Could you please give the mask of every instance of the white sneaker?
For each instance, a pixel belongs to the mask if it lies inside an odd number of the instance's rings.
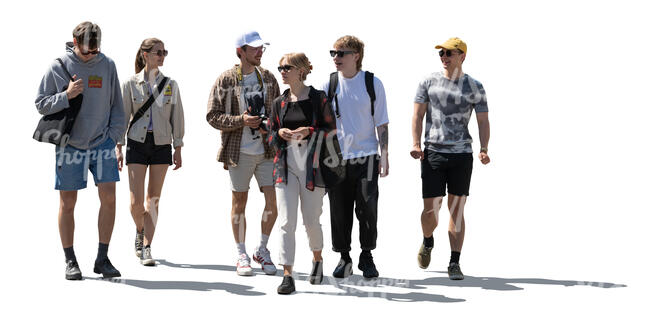
[[[253,275],[253,271],[251,266],[250,265],[250,259],[248,255],[244,253],[239,256],[237,263],[237,269],[236,271],[238,275],[243,276],[251,276]]]
[[[271,259],[269,250],[265,248],[259,248],[259,246],[253,256],[253,260],[261,265],[262,270],[268,275],[276,275],[277,269],[273,263]]]

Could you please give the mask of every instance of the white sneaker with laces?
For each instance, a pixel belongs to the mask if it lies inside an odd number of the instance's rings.
[[[273,263],[270,256],[270,251],[266,248],[261,248],[257,247],[254,255],[253,256],[253,260],[261,265],[261,267],[265,274],[270,275],[275,275],[277,271],[276,267]]]
[[[250,265],[250,259],[248,255],[244,253],[239,256],[237,263],[237,269],[236,271],[238,275],[243,276],[251,276],[253,275],[253,271],[251,266]]]

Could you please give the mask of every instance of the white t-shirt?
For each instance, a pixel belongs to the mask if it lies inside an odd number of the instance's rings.
[[[260,87],[256,73],[255,71],[251,73],[243,76],[239,108],[240,114],[243,114],[248,108],[250,99],[255,96],[262,97],[262,92],[263,88]],[[262,136],[259,130],[255,130],[255,133],[253,134],[250,127],[244,127],[240,147],[240,152],[249,155],[257,155],[264,154],[264,147],[262,141]],[[262,109],[261,113],[264,113],[264,109]]]
[[[371,102],[365,84],[365,71],[360,71],[351,79],[346,78],[339,72],[339,83],[336,91],[340,116],[336,118],[337,132],[337,137],[339,141],[344,159],[350,159],[362,157],[378,153],[378,142],[375,128],[385,124],[389,122],[384,88],[382,82],[374,76],[374,86],[376,99],[374,103],[374,122],[371,111]],[[320,88],[327,93],[329,88],[329,80]],[[332,109],[336,115],[336,100],[332,98]]]

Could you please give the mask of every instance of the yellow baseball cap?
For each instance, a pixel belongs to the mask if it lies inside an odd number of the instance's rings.
[[[435,46],[436,49],[444,49],[442,48],[449,50],[457,49],[462,51],[463,53],[467,53],[467,47],[466,43],[459,38],[456,37],[448,39],[445,43],[441,44]]]

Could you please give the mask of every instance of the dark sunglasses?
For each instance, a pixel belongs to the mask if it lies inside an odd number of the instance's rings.
[[[440,50],[439,52],[439,56],[441,57],[445,56],[450,57],[453,55],[454,51],[452,50]]]
[[[281,72],[285,71],[286,72],[290,71],[290,70],[295,67],[291,65],[280,65],[282,66],[278,66],[278,71]]]
[[[91,51],[88,51],[84,52],[83,50],[79,49],[80,53],[85,56],[90,55],[95,55],[101,52],[100,51],[98,48],[95,49]]]
[[[168,50],[156,50],[158,51],[154,52],[153,53],[160,57],[166,57],[168,54]],[[152,52],[153,51],[146,51],[148,52]]]
[[[344,56],[346,54],[350,54],[355,53],[354,51],[346,50],[347,51],[335,50],[330,50],[329,52],[332,58],[336,56],[340,58]]]

